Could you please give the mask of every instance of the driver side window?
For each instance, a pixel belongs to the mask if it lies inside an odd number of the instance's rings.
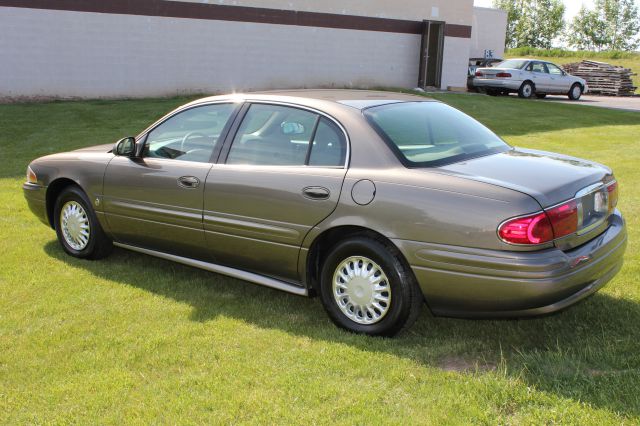
[[[555,75],[563,75],[563,71],[558,67],[552,64],[547,64],[547,68],[548,68],[550,74]]]
[[[234,104],[215,104],[196,107],[183,111],[171,117],[151,131],[147,136],[142,157],[153,158],[163,158],[197,162],[209,162],[220,135],[235,108]]]

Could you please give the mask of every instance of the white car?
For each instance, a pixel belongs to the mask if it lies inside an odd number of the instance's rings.
[[[473,82],[474,86],[485,91],[490,95],[517,93],[522,98],[544,98],[548,94],[559,94],[566,95],[572,100],[578,100],[588,89],[586,80],[569,74],[556,65],[546,61],[526,59],[509,59],[491,68],[477,68]]]

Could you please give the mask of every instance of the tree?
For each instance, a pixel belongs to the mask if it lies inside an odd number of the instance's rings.
[[[637,49],[640,45],[638,34],[640,30],[640,23],[638,7],[633,0],[596,0],[594,9],[590,10],[583,7],[570,26],[567,38],[570,45],[578,49],[599,50],[614,50],[631,51]]]
[[[508,13],[507,35],[506,44],[509,48],[525,47],[550,48],[554,39],[558,38],[564,28],[564,17],[565,7],[561,0],[494,0],[494,7],[504,10]]]
[[[569,45],[579,50],[601,50],[606,43],[606,26],[604,21],[600,20],[598,12],[590,10],[583,6],[573,20],[570,26],[566,39]]]

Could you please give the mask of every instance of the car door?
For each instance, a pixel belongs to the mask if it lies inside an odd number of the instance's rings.
[[[545,63],[537,61],[532,61],[529,65],[527,69],[531,72],[532,79],[535,85],[537,92],[542,93],[548,93],[552,88],[551,81],[548,70]]]
[[[242,121],[237,123],[221,156],[221,161],[213,167],[206,181],[204,204],[204,226],[207,245],[214,262],[294,282],[299,281],[298,260],[301,245],[308,231],[332,213],[336,207],[345,175],[348,155],[348,140],[342,127],[333,119],[317,112],[293,106],[251,102],[244,107]]]
[[[550,63],[546,63],[548,69],[551,81],[552,93],[561,94],[565,94],[569,92],[572,84],[571,78],[566,75],[559,67]]]
[[[117,242],[193,258],[202,258],[207,255],[202,219],[202,206],[205,180],[212,165],[212,159],[224,134],[229,129],[230,119],[239,106],[231,103],[221,103],[192,107],[171,116],[139,139],[142,154],[137,158],[115,156],[107,167],[104,179],[104,209],[109,227]]]

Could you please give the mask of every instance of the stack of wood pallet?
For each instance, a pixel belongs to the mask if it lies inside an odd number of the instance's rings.
[[[584,60],[583,62],[568,64],[563,67],[567,73],[586,79],[588,85],[590,94],[595,94],[611,96],[633,96],[636,89],[633,85],[632,76],[634,75],[630,69],[624,68],[601,62]]]

